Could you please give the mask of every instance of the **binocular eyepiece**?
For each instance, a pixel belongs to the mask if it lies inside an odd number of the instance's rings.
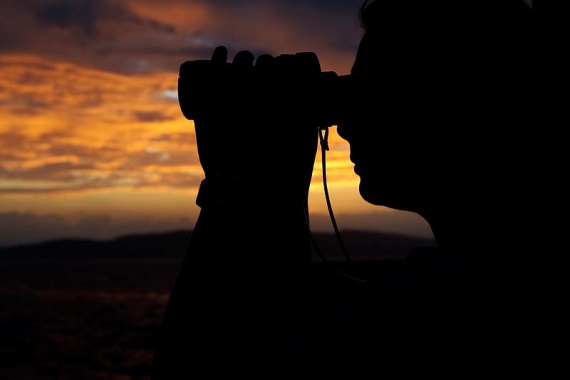
[[[221,63],[208,60],[185,61],[180,67],[178,82],[178,94],[180,109],[187,120],[194,120],[224,113],[239,116],[240,110],[255,107],[268,116],[273,117],[294,111],[297,116],[301,116],[321,128],[337,125],[342,118],[342,110],[347,106],[343,103],[341,95],[349,93],[350,75],[339,76],[333,71],[323,72],[317,67],[306,65],[280,65],[240,67],[229,63]]]

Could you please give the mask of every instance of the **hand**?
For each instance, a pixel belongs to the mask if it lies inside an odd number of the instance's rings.
[[[182,111],[187,118],[194,120],[200,161],[207,178],[221,172],[232,171],[250,183],[258,184],[271,183],[276,193],[293,191],[305,194],[309,188],[318,141],[318,129],[311,112],[312,101],[311,92],[305,90],[304,81],[320,73],[320,63],[314,53],[285,54],[274,57],[270,55],[260,55],[256,60],[250,51],[239,51],[231,63],[227,63],[227,48],[219,47],[214,50],[211,60],[186,62],[182,64],[180,72],[179,94]]]

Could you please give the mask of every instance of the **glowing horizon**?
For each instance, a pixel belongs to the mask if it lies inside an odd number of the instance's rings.
[[[323,70],[348,74],[360,33],[355,16],[360,1],[329,8],[311,2],[281,9],[286,5],[268,2],[256,8],[216,2],[198,2],[187,5],[171,0],[159,4],[149,1],[100,2],[84,20],[69,19],[66,12],[75,13],[81,1],[66,3],[64,9],[51,9],[44,2],[34,0],[23,6],[19,1],[0,4],[0,14],[9,15],[0,25],[0,32],[10,36],[10,40],[0,40],[0,146],[1,150],[0,195],[1,245],[74,236],[109,237],[131,232],[193,227],[198,210],[194,200],[203,173],[197,157],[193,124],[182,116],[176,95],[178,67],[184,60],[207,58],[215,45],[225,44],[235,51],[238,46],[260,53],[263,46],[270,46],[278,52],[316,51]],[[327,179],[334,209],[341,223],[345,214],[348,228],[379,229],[425,236],[431,235],[424,221],[417,216],[367,204],[358,194],[358,177],[354,174],[347,143],[339,137],[334,126],[330,134],[331,150],[327,152]],[[310,194],[310,213],[315,216],[317,229],[326,229],[327,207],[324,200],[320,156],[318,152]],[[327,23],[337,24],[336,39],[330,39]]]

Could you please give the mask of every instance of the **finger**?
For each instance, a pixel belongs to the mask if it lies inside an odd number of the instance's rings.
[[[292,76],[296,76],[297,72],[296,62],[294,54],[281,54],[274,58],[274,66],[277,72],[281,73],[283,75]]]
[[[249,67],[253,66],[254,60],[254,56],[251,52],[246,50],[242,50],[237,53],[234,58],[232,62],[234,66],[239,67]]]
[[[299,66],[303,72],[310,73],[317,73],[321,72],[321,68],[320,63],[317,56],[314,52],[300,52],[295,54],[295,57]]]
[[[268,54],[261,54],[257,59],[255,65],[258,67],[262,67],[262,68],[270,66],[274,61],[274,57],[272,55]]]
[[[226,47],[224,46],[220,46],[216,47],[212,54],[211,60],[212,62],[221,63],[225,63],[227,62],[227,58],[228,52]]]
[[[293,54],[281,54],[276,57],[275,58],[275,63],[281,65],[285,66],[285,65],[289,66],[294,64],[295,59]]]

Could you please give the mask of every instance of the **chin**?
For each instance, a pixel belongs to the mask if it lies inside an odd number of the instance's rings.
[[[359,192],[362,198],[367,202],[371,204],[405,211],[413,211],[414,209],[410,203],[406,201],[406,197],[402,197],[402,192],[397,191],[391,193],[386,191],[385,185],[367,182],[361,180],[359,188]]]

